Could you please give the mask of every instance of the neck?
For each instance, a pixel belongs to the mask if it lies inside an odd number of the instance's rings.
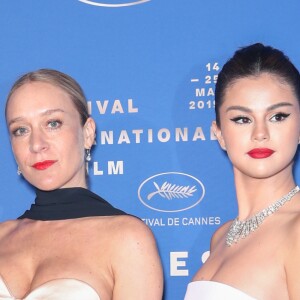
[[[48,191],[36,190],[36,196],[35,203],[31,205],[30,209],[25,212],[19,219],[26,219],[24,218],[35,220],[46,221],[63,220],[87,217],[100,216],[124,215],[125,213],[115,208],[99,196],[84,188],[80,187],[76,187],[74,188],[64,188]]]
[[[236,170],[234,170],[234,174],[238,207],[238,215],[240,220],[243,220],[253,216],[258,212],[265,208],[279,199],[293,188],[296,186],[294,179],[291,172],[284,174],[278,174],[275,176],[261,179],[248,177]]]

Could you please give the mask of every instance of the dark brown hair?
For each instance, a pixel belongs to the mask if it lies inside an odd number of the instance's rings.
[[[238,79],[251,76],[258,76],[263,73],[268,73],[277,77],[278,79],[291,86],[299,102],[300,102],[300,77],[299,72],[286,55],[280,50],[258,43],[257,43],[252,45],[239,49],[224,65],[218,76],[215,92],[215,103],[216,123],[220,128],[220,108],[224,101],[224,96],[227,88]]]

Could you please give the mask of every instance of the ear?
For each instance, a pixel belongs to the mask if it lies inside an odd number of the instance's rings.
[[[212,128],[213,132],[217,139],[222,149],[226,151],[226,147],[224,139],[222,135],[221,129],[219,127],[216,123],[216,121],[213,121],[212,124]]]
[[[95,122],[94,121],[91,117],[89,117],[83,127],[84,139],[84,145],[85,149],[90,149],[94,143],[95,138],[96,126]]]

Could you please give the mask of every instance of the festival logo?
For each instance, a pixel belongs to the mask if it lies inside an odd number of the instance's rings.
[[[190,175],[177,172],[168,172],[154,175],[142,182],[138,190],[138,197],[142,204],[151,209],[162,212],[177,212],[187,210],[192,208],[201,202],[205,193],[205,188],[201,181]]]
[[[119,0],[105,0],[99,1],[83,0],[79,0],[79,1],[89,5],[105,7],[114,7],[112,8],[131,6],[145,3],[151,1],[149,0],[137,0],[133,1]]]

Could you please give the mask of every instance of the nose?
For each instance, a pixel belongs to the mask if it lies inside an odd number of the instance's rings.
[[[44,151],[48,148],[48,144],[46,140],[45,136],[41,129],[32,129],[30,137],[30,151],[33,152],[38,153]]]
[[[256,123],[253,129],[252,135],[252,139],[259,142],[270,139],[269,138],[269,131],[267,125],[264,123]]]

